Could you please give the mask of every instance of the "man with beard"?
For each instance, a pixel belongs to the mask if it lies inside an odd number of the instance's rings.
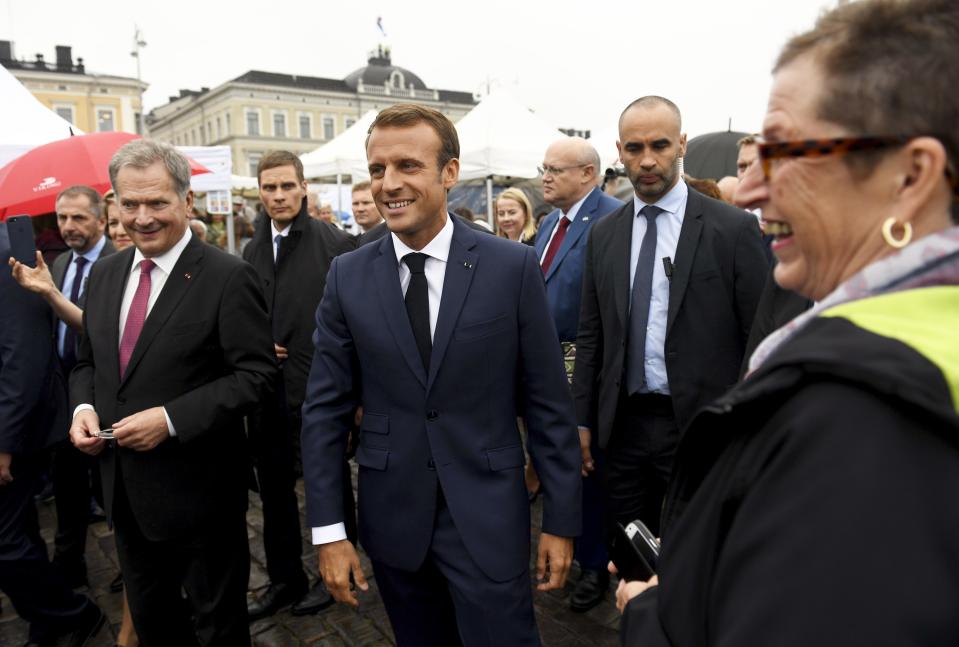
[[[84,556],[92,490],[91,483],[98,483],[95,460],[81,452],[65,440],[55,446],[52,466],[57,522],[53,563],[70,586],[77,587],[88,583]],[[57,222],[60,234],[71,252],[59,255],[50,268],[54,283],[66,297],[82,308],[87,280],[93,264],[100,258],[114,253],[115,248],[105,235],[106,215],[101,209],[101,196],[89,186],[77,185],[63,190],[56,199]],[[56,344],[64,373],[67,377],[76,363],[77,331],[59,319],[56,324]]]
[[[259,196],[267,218],[262,220],[243,256],[256,270],[270,312],[275,350],[280,369],[275,384],[275,396],[249,419],[249,433],[263,508],[264,549],[270,585],[248,603],[248,614],[251,621],[266,617],[291,604],[293,615],[313,614],[333,603],[322,581],[317,581],[311,591],[301,562],[302,544],[295,484],[299,456],[300,410],[304,397],[313,349],[311,337],[315,328],[314,315],[323,293],[330,264],[335,256],[353,249],[353,239],[329,223],[310,216],[306,183],[300,158],[288,151],[271,151],[261,159],[258,169]],[[352,488],[345,487],[345,506],[352,510]]]
[[[679,166],[686,147],[679,109],[668,99],[649,95],[632,102],[620,116],[617,148],[635,192],[634,200],[600,221],[592,228],[586,256],[573,388],[581,431],[598,434],[599,446],[607,451],[609,509],[613,520],[624,524],[638,518],[658,535],[660,510],[681,430],[697,408],[720,395],[735,382],[767,269],[757,219],[725,203],[705,197],[680,181]]]

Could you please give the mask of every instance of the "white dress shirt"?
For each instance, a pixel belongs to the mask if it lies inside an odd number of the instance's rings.
[[[666,370],[664,349],[668,314],[670,284],[662,259],[668,257],[674,266],[676,262],[676,251],[683,222],[688,196],[688,186],[680,179],[673,188],[654,204],[663,210],[656,219],[657,239],[645,348],[645,367],[648,392],[670,394],[668,379]],[[630,252],[630,290],[631,294],[642,241],[647,228],[647,220],[639,212],[647,204],[634,195],[634,214]]]
[[[273,251],[274,262],[275,264],[278,257],[279,243],[278,245],[277,236],[286,237],[290,234],[291,227],[289,223],[282,231],[277,230],[275,222],[271,219],[271,236]]]
[[[548,238],[542,255],[539,261],[541,266],[545,258],[548,252],[550,244],[557,231],[562,218],[566,218],[571,225],[575,220],[582,205],[592,192],[592,190],[571,206],[567,212],[561,212],[560,217],[556,221]]]
[[[454,227],[452,220],[447,216],[446,224],[434,238],[420,250],[411,249],[400,240],[395,233],[390,232],[398,264],[398,275],[404,298],[410,282],[411,272],[402,259],[407,254],[419,251],[427,256],[424,266],[428,289],[428,296],[430,315],[430,328],[431,340],[434,336]],[[339,523],[312,528],[312,544],[317,545],[329,543],[346,539],[345,523]]]
[[[151,259],[156,264],[150,274],[151,288],[145,318],[148,317],[161,291],[192,235],[191,229],[187,227],[181,239],[168,251]],[[140,264],[145,258],[139,249],[136,249],[134,255],[130,273],[123,295],[119,319],[119,323],[117,353],[122,339],[128,314],[139,283],[140,273]],[[175,428],[164,406],[163,410],[170,435],[176,436]],[[93,410],[93,405],[85,403],[77,406],[74,412],[74,417],[82,410],[88,409]]]

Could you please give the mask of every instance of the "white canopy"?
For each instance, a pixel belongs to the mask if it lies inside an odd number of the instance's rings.
[[[456,124],[461,148],[461,180],[477,179],[494,175],[528,178],[538,177],[537,165],[541,165],[547,146],[567,136],[545,122],[507,93],[501,90],[490,94]]]
[[[304,169],[304,173],[307,178],[314,178],[350,175],[355,179],[368,179],[368,175],[365,142],[368,130],[378,111],[369,110],[358,121],[332,140],[315,150],[300,156]]]
[[[191,188],[195,191],[201,192],[218,191],[230,191],[233,185],[232,178],[232,165],[231,150],[229,146],[177,146],[178,150],[210,170],[210,172],[192,176],[191,181]]]
[[[0,66],[0,125],[0,167],[31,149],[44,144],[69,137],[72,129],[73,134],[83,134],[81,131],[42,104],[4,67]]]

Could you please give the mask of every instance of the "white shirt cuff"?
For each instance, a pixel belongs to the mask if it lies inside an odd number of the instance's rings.
[[[318,545],[332,543],[338,541],[347,539],[345,524],[342,522],[325,526],[312,528],[312,541],[313,545]]]
[[[169,434],[172,438],[177,436],[175,429],[167,411],[165,407],[162,407],[163,411],[166,421],[168,428]]]
[[[73,413],[73,418],[75,419],[78,413],[82,411],[88,410],[95,411],[95,409],[92,405],[88,404],[79,404],[75,409]]]

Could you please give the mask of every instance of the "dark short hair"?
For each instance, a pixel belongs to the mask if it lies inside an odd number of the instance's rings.
[[[304,170],[303,165],[299,157],[290,151],[282,150],[273,150],[265,153],[258,163],[257,170],[257,179],[259,184],[262,172],[271,169],[284,166],[294,166],[298,181],[305,182]]]
[[[959,152],[959,96],[953,87],[959,76],[959,4],[954,0],[864,0],[842,5],[820,16],[813,29],[794,37],[785,45],[774,67],[775,72],[803,56],[810,55],[825,77],[825,84],[819,89],[818,118],[839,125],[857,135],[925,135],[937,137],[946,150],[948,167],[955,173]],[[843,157],[850,168],[866,175],[870,174],[883,152]]]
[[[371,181],[361,181],[352,185],[351,190],[351,194],[359,191],[367,191],[371,190]]]
[[[634,100],[622,111],[618,122],[620,126],[626,113],[632,109],[641,107],[645,108],[649,108],[657,106],[664,106],[674,113],[680,130],[682,129],[682,120],[681,113],[677,105],[669,99],[655,95],[647,95]]]
[[[367,147],[372,131],[378,127],[392,127],[405,128],[425,123],[432,128],[440,140],[441,145],[438,156],[438,166],[442,169],[450,160],[459,158],[460,150],[457,132],[452,122],[444,115],[435,109],[420,105],[412,104],[396,104],[385,109],[380,112],[369,127],[366,142]]]
[[[101,207],[101,197],[99,193],[91,187],[84,185],[74,185],[63,190],[57,195],[55,203],[59,203],[60,199],[64,197],[74,197],[85,196],[88,200],[90,206],[90,210],[97,220],[103,215],[103,211]]]

